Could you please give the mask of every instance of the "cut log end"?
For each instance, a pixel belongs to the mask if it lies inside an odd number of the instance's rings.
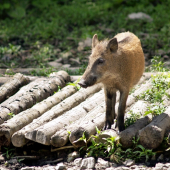
[[[141,130],[139,132],[139,141],[145,148],[154,149],[158,147],[162,142],[164,137],[164,133],[162,133],[162,129],[156,126],[152,125],[152,126],[150,125],[148,126],[147,126]]]
[[[51,137],[51,142],[50,140],[51,145],[52,145],[56,147],[61,147],[65,145],[67,144],[65,143],[67,143],[69,139],[68,132],[66,131],[64,131],[58,134],[56,134]]]
[[[21,147],[25,145],[29,140],[25,138],[26,137],[22,134],[16,133],[15,132],[11,139],[12,143],[15,147]]]

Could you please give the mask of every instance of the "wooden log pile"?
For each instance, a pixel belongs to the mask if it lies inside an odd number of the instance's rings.
[[[20,147],[26,145],[30,140],[45,145],[51,145],[55,147],[61,147],[65,145],[69,142],[75,147],[80,147],[86,144],[80,139],[84,133],[87,139],[96,133],[96,128],[101,129],[103,128],[105,120],[105,98],[102,84],[97,84],[86,89],[81,88],[80,91],[75,84],[69,85],[66,86],[66,83],[78,79],[79,76],[70,77],[65,71],[59,71],[59,72],[51,74],[49,78],[43,78],[45,77],[38,78],[26,76],[18,73],[11,78],[7,78],[6,83],[1,86],[0,107],[0,140],[3,145],[8,145],[12,142],[13,146]],[[128,114],[131,110],[136,113],[139,113],[142,117],[119,134],[116,133],[115,125],[112,126],[113,129],[100,134],[101,140],[107,136],[116,136],[120,138],[120,142],[123,147],[131,147],[133,137],[140,137],[140,143],[144,146],[152,149],[158,147],[162,141],[165,135],[169,133],[170,127],[170,107],[168,107],[166,111],[152,120],[152,116],[149,115],[145,116],[143,115],[150,105],[146,102],[142,100],[137,100],[137,96],[141,94],[151,87],[151,73],[145,73],[138,84],[135,87],[135,91],[128,96],[125,119],[128,119]],[[116,104],[116,110],[118,107],[119,101],[119,97],[117,97]],[[166,104],[170,100],[165,96]],[[57,89],[61,86],[61,90]],[[116,96],[120,96],[118,92]]]

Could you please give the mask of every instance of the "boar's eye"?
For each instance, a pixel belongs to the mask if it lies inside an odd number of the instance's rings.
[[[103,58],[99,58],[97,61],[98,64],[103,64],[105,60]]]

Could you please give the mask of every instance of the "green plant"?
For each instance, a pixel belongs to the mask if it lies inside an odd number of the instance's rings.
[[[135,123],[141,116],[139,113],[135,113],[131,110],[127,113],[131,115],[125,120],[125,128],[126,128],[131,125]]]
[[[116,149],[120,146],[119,142],[116,142],[116,137],[104,138],[102,139],[106,141],[104,142],[100,142],[99,137],[100,133],[102,133],[96,126],[96,129],[97,135],[93,135],[87,140],[84,132],[83,135],[80,139],[81,140],[83,140],[86,145],[86,146],[79,149],[82,150],[84,148],[86,148],[86,156],[89,157],[89,156],[100,157],[104,158],[108,157],[113,154],[115,154]],[[89,141],[91,143],[89,147],[87,144],[88,144]]]
[[[152,116],[156,116],[159,115],[165,111],[165,106],[162,105],[164,104],[159,104],[161,103],[157,104],[151,104],[150,108],[149,106],[148,108],[147,112],[146,110],[144,116],[149,115],[147,114],[152,114]]]
[[[16,149],[10,149],[5,147],[3,148],[7,151],[2,155],[6,156],[7,159],[9,159],[14,156],[14,150]]]
[[[10,120],[12,118],[16,115],[13,113],[8,113],[9,117]]]
[[[66,84],[68,85],[75,86],[79,91],[81,87],[78,85],[78,84],[80,80],[80,77],[79,79],[72,83],[70,82]]]
[[[164,62],[163,62],[161,57],[159,56],[154,56],[151,60],[151,64],[148,69],[147,71],[154,72],[164,72],[168,70],[164,68]]]
[[[138,144],[139,141],[139,137],[138,139],[135,139],[135,136],[132,141],[133,143],[133,147],[131,148],[129,148],[124,151],[121,152],[124,153],[123,157],[126,158],[131,159],[136,161],[140,161],[138,160],[145,158],[145,162],[147,162],[149,158],[156,154],[156,153],[149,149],[144,148],[143,146]]]
[[[157,102],[162,103],[163,101],[163,96],[166,95],[166,90],[170,88],[170,73],[166,74],[159,74],[155,76],[152,76],[151,81],[152,79],[151,84],[152,82],[152,87],[144,92],[141,96],[138,96],[138,99],[143,99],[152,103],[156,103]]]

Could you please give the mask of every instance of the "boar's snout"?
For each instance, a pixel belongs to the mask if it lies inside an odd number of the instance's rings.
[[[81,79],[79,83],[78,83],[81,87],[86,88],[89,86],[90,86],[94,85],[97,79],[97,77],[90,77],[90,79],[89,80]]]
[[[78,83],[81,87],[86,88],[87,88],[87,84],[84,79],[81,79],[79,83]]]

